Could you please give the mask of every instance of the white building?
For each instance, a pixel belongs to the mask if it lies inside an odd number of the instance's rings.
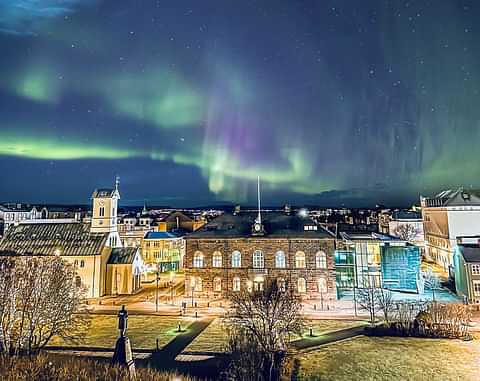
[[[423,251],[425,241],[422,215],[421,213],[409,210],[395,210],[393,213],[388,223],[389,228],[388,230],[388,234],[402,239],[422,248]]]
[[[469,190],[462,188],[444,191],[432,198],[420,197],[422,209],[426,256],[427,255],[446,270],[452,270],[453,262],[453,254],[457,243],[456,241],[458,236],[473,236],[480,235],[480,191],[476,190]]]

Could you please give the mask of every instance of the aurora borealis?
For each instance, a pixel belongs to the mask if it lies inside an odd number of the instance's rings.
[[[238,1],[214,0],[138,1],[98,0],[7,0],[0,3],[0,171],[0,201],[84,202],[94,187],[111,185],[116,174],[121,176],[123,203],[149,202],[177,206],[204,205],[216,202],[248,202],[254,200],[256,175],[261,175],[264,202],[272,204],[364,205],[373,203],[408,204],[425,195],[453,186],[480,187],[480,169],[477,148],[480,137],[480,4],[475,1],[447,0],[359,0],[263,0]]]

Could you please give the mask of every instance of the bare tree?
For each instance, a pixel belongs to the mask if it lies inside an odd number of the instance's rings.
[[[46,346],[53,336],[58,336],[67,340],[76,340],[90,322],[84,314],[75,314],[82,311],[85,289],[76,285],[74,268],[58,257],[5,257],[0,260],[0,348],[1,352],[10,354],[33,353]]]
[[[431,268],[428,268],[427,272],[425,273],[424,274],[424,278],[425,286],[430,289],[432,290],[432,301],[435,302],[435,290],[440,289],[440,281],[437,275],[433,272]]]
[[[400,225],[394,229],[393,234],[401,239],[409,242],[414,240],[418,233],[417,230],[413,224],[405,223]]]
[[[264,380],[273,380],[279,372],[279,363],[282,358],[281,354],[287,351],[291,336],[295,334],[301,336],[305,329],[305,324],[301,315],[301,300],[287,284],[286,290],[280,290],[275,281],[268,281],[263,290],[248,292],[247,290],[231,293],[230,298],[232,310],[227,318],[227,324],[231,327],[231,331],[239,332],[242,337],[247,337],[250,345],[256,348],[255,352],[260,353],[264,356],[263,371]]]
[[[387,325],[390,321],[395,305],[393,298],[393,293],[390,291],[383,288],[380,288],[375,291],[375,295],[379,311],[382,311],[384,320]]]
[[[372,280],[368,276],[368,280],[364,280],[363,287],[357,289],[357,294],[356,298],[358,303],[362,309],[367,311],[369,314],[370,325],[374,325],[376,320],[375,315],[378,309],[378,302],[376,294],[376,289],[373,284]]]

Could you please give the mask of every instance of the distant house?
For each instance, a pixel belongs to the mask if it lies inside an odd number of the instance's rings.
[[[480,236],[474,236],[472,237],[458,237],[458,244],[455,249],[454,259],[455,279],[455,283],[457,295],[463,298],[466,302],[471,303],[480,304]]]
[[[180,211],[175,211],[160,219],[157,220],[158,226],[158,231],[170,231],[181,230],[189,232],[195,231],[202,227],[206,222],[206,220],[200,216],[195,215],[191,215]]]
[[[422,248],[423,251],[425,241],[424,237],[424,233],[422,215],[420,212],[409,210],[395,210],[389,222],[388,234],[408,241]]]
[[[160,272],[173,271],[178,271],[182,266],[185,250],[185,243],[184,238],[185,232],[180,231],[166,232],[160,231],[162,232],[148,232],[143,240],[142,252],[147,268],[152,271],[157,271],[157,268]]]

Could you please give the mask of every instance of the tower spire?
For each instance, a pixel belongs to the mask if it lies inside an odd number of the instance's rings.
[[[257,221],[260,225],[261,223],[261,213],[260,196],[260,176],[258,176],[257,179],[257,189],[258,207],[258,212]]]
[[[115,181],[115,190],[118,191],[120,181],[120,177],[117,175],[116,174]]]

